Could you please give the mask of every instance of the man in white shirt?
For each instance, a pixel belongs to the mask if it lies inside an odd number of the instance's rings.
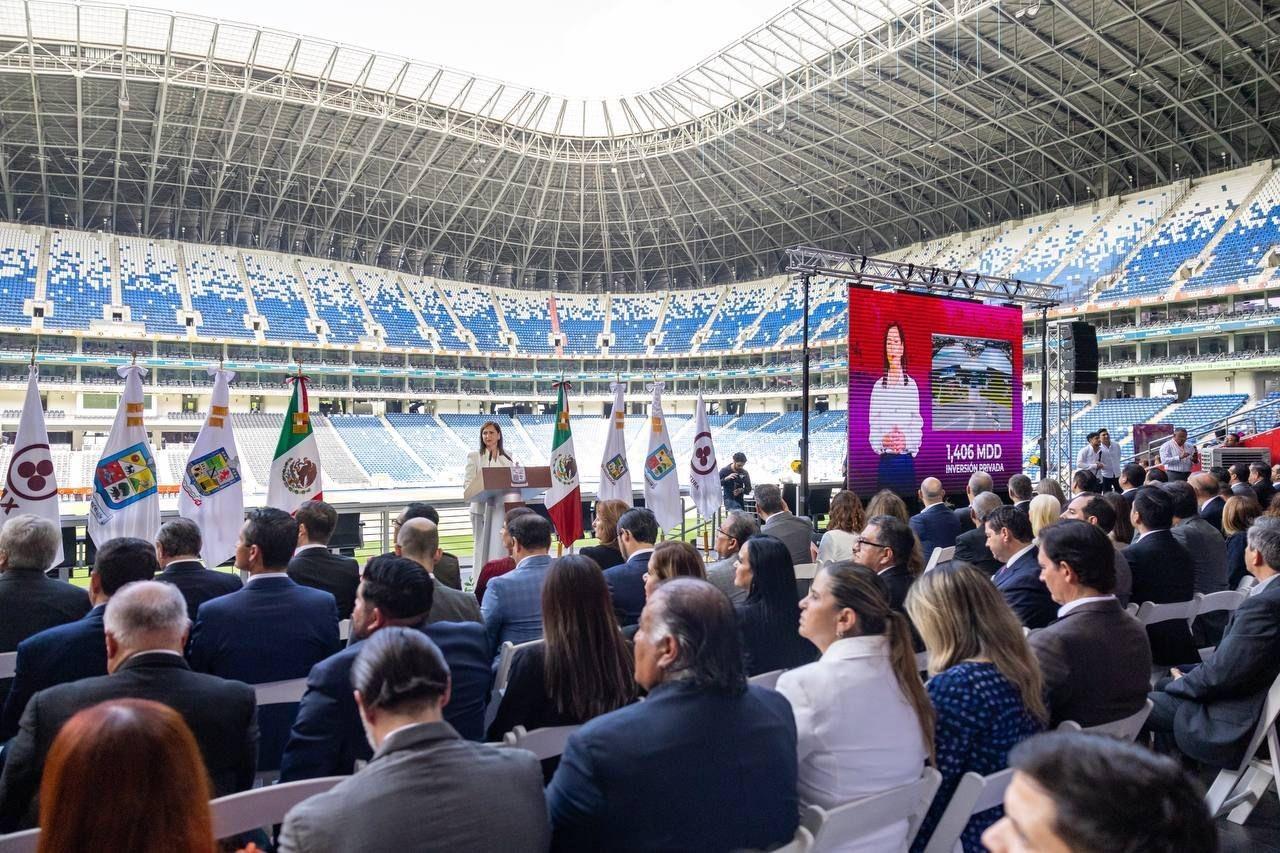
[[[1198,451],[1195,445],[1187,441],[1187,431],[1182,428],[1177,428],[1171,441],[1165,442],[1160,448],[1160,460],[1164,467],[1170,481],[1184,481],[1188,479],[1193,466],[1198,460]]]
[[[1098,473],[1102,482],[1102,489],[1103,493],[1110,491],[1120,492],[1119,479],[1122,468],[1122,455],[1118,444],[1113,444],[1108,430],[1104,428],[1099,431],[1100,443],[1098,449],[1098,453],[1102,466]]]
[[[1100,445],[1100,433],[1096,431],[1087,435],[1087,444],[1081,448],[1077,458],[1076,469],[1090,472],[1096,477],[1100,477],[1103,465],[1099,451]]]

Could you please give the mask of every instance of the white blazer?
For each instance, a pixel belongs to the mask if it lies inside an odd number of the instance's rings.
[[[859,534],[836,529],[825,531],[821,539],[816,560],[817,568],[821,569],[833,562],[851,560],[853,554],[854,546]]]
[[[835,641],[818,661],[782,674],[775,688],[790,701],[797,726],[799,770],[798,793],[801,804],[830,808],[918,780],[927,757],[918,717],[901,690],[891,668],[887,637],[849,637]],[[839,851],[865,853],[902,849],[908,823],[904,821],[840,846]]]
[[[464,475],[464,500],[469,500],[476,494],[483,491],[483,479],[481,473],[481,468],[498,467],[511,467],[512,463],[511,459],[501,455],[495,460],[490,458],[487,453],[482,455],[480,451],[472,451],[468,453]],[[474,503],[471,508],[472,513],[480,511]]]

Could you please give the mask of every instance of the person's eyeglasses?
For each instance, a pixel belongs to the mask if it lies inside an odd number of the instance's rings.
[[[730,534],[726,532],[721,529],[717,529],[717,534],[726,538],[733,538]]]
[[[855,547],[861,547],[868,546],[880,548],[887,548],[887,545],[870,540],[864,537],[859,537],[855,543]]]

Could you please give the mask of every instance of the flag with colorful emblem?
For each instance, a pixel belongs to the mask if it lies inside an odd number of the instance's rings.
[[[0,524],[10,518],[25,514],[35,515],[45,519],[60,527],[60,516],[57,485],[45,420],[38,389],[38,369],[34,363],[30,366],[26,396],[17,431],[3,492],[0,496]],[[57,552],[50,567],[62,564],[64,557],[61,538],[59,538]]]
[[[607,425],[607,436],[600,468],[600,482],[596,496],[600,500],[614,499],[622,501],[628,505],[633,504],[633,491],[630,468],[627,462],[625,436],[626,429],[625,414],[625,383],[615,382],[610,386],[615,394]]]
[[[645,461],[645,505],[653,512],[660,527],[668,534],[679,527],[683,519],[683,510],[678,481],[677,467],[662,408],[661,397],[664,383],[656,382],[649,386],[652,393],[648,450]]]
[[[711,518],[721,508],[723,501],[723,492],[718,474],[716,455],[701,392],[699,392],[696,403],[695,434],[690,465],[690,494],[701,518]]]
[[[556,385],[558,392],[554,434],[550,459],[551,485],[545,496],[545,503],[560,542],[566,547],[571,547],[583,535],[580,486],[567,403],[567,393],[568,383],[562,381]]]
[[[95,469],[87,525],[89,535],[97,546],[118,537],[137,537],[153,543],[160,527],[157,466],[144,425],[144,398],[142,380],[146,370],[135,363],[117,368],[125,383],[124,392],[103,453]]]
[[[196,523],[201,530],[203,543],[201,555],[207,566],[214,567],[233,557],[244,515],[243,490],[238,452],[229,411],[229,383],[235,376],[235,372],[219,367],[209,367],[208,372],[214,379],[209,413],[192,449],[184,469],[179,498],[179,515]]]
[[[267,504],[291,513],[307,501],[323,499],[320,455],[310,420],[307,379],[300,374],[287,380],[294,385],[292,397],[283,422],[269,478]]]

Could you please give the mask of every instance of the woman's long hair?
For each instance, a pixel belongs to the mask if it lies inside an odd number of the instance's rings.
[[[1228,536],[1247,531],[1256,519],[1262,515],[1262,508],[1254,496],[1233,495],[1225,501],[1222,519],[1223,533]]]
[[[1134,535],[1134,530],[1130,517],[1132,507],[1129,499],[1120,494],[1113,492],[1107,492],[1102,497],[1114,511],[1116,518],[1110,533],[1113,540],[1125,545],[1130,543]]]
[[[138,851],[165,850],[211,853],[216,849],[209,806],[210,788],[207,772],[191,731],[176,710],[149,700],[123,699],[97,704],[74,715],[60,730],[45,761],[40,793],[40,828],[37,853],[76,853],[88,850]]]
[[[829,564],[824,570],[829,590],[838,607],[852,609],[857,617],[857,636],[884,636],[888,642],[892,669],[901,692],[916,714],[928,755],[933,761],[936,713],[920,679],[913,648],[910,624],[906,616],[891,609],[883,582],[868,567],[846,561]]]
[[[890,363],[887,350],[890,331],[896,330],[903,350],[900,363],[903,376],[904,386],[909,380],[905,336],[902,328],[896,321],[890,323],[886,328],[883,341],[883,351],[884,373],[881,382],[883,387],[888,387],[890,368]]]
[[[880,515],[888,515],[898,518],[904,523],[909,523],[910,515],[905,503],[900,496],[888,489],[884,489],[873,495],[866,508],[866,514],[868,518]]]
[[[559,712],[585,721],[628,704],[636,698],[632,651],[620,632],[607,585],[600,567],[590,558],[578,555],[568,555],[552,561],[542,588],[542,604],[545,653],[544,675],[547,691]]]
[[[1028,711],[1043,723],[1050,719],[1044,697],[1044,681],[1036,659],[1029,647],[1019,621],[990,579],[968,563],[954,563],[921,575],[912,585],[906,599],[906,610],[928,649],[930,675],[936,674],[967,660],[988,660],[1015,687]]]
[[[808,662],[816,655],[816,648],[798,633],[799,612],[798,591],[793,564],[788,547],[773,536],[761,534],[749,538],[745,544],[752,573],[752,580],[746,600],[742,606],[743,628],[748,653],[753,657],[750,668],[753,675],[779,667],[767,664],[774,663],[786,668]]]
[[[856,492],[849,490],[842,490],[831,499],[827,530],[839,530],[852,533],[860,532],[865,525],[867,517],[860,499]]]
[[[1033,536],[1038,537],[1042,529],[1058,522],[1061,518],[1062,506],[1058,499],[1048,494],[1038,494],[1032,500],[1029,506],[1029,515],[1032,526]]]
[[[693,546],[687,542],[675,540],[666,540],[656,545],[649,562],[648,570],[661,582],[676,577],[692,577],[705,579],[705,566],[701,557]]]
[[[595,507],[596,516],[601,522],[603,528],[599,544],[604,545],[610,545],[616,542],[617,536],[617,523],[621,516],[630,508],[625,502],[615,499],[597,500]]]
[[[511,458],[504,449],[503,436],[502,430],[499,424],[491,420],[482,424],[480,431],[479,449],[482,459],[487,451],[483,438],[483,433],[486,428],[493,427],[496,431],[498,435],[498,439],[497,448],[499,457]]]

